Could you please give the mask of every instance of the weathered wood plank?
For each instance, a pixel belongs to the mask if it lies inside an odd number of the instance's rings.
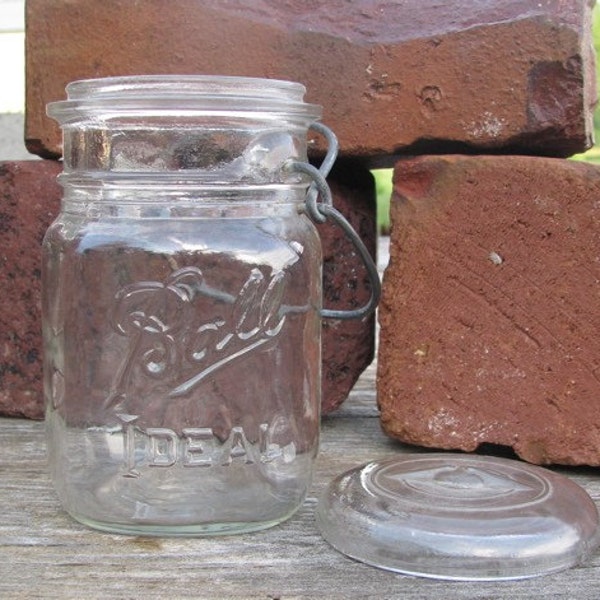
[[[600,551],[587,564],[558,574],[517,582],[491,583],[439,582],[385,572],[345,558],[323,541],[313,520],[317,499],[332,477],[350,468],[381,456],[417,451],[387,438],[381,431],[377,417],[374,365],[362,375],[346,404],[323,420],[321,449],[312,491],[301,510],[290,521],[270,530],[254,534],[201,539],[147,538],[112,535],[89,530],[62,512],[47,475],[43,423],[0,418],[0,598],[166,598],[401,598],[409,600],[436,599],[529,599],[533,597],[592,599],[600,597]],[[583,486],[600,507],[600,469],[559,469]]]
[[[201,598],[419,598],[524,598],[542,595],[554,598],[595,598],[600,580],[600,556],[596,555],[588,564],[559,574],[531,580],[498,584],[436,582],[384,572],[350,560],[333,550],[319,535],[313,517],[318,495],[333,476],[348,468],[381,456],[413,450],[388,439],[382,434],[376,418],[338,415],[323,419],[321,452],[312,493],[298,514],[285,524],[261,533],[228,537],[199,539],[157,539],[110,535],[89,530],[73,521],[61,511],[46,472],[42,423],[4,419],[0,420],[1,473],[0,502],[4,512],[0,524],[0,597],[11,598],[95,598],[103,597],[134,598],[140,597]],[[600,501],[600,477],[597,469],[561,469],[587,489],[596,500]],[[348,411],[352,413],[351,398]]]

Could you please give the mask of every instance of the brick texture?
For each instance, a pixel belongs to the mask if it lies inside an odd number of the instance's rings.
[[[53,161],[21,161],[0,163],[0,230],[2,234],[2,243],[0,247],[0,284],[2,291],[2,306],[0,312],[0,415],[40,418],[43,414],[43,405],[41,380],[42,374],[42,353],[40,314],[40,247],[46,229],[58,212],[61,189],[55,179],[61,169],[60,164]]]
[[[375,317],[373,315],[364,319],[340,320],[324,319],[322,335],[323,370],[322,375],[322,410],[325,415],[338,407],[346,398],[359,376],[373,360],[375,339]],[[331,222],[318,226],[323,246],[323,303],[326,308],[343,310],[354,309],[364,305],[368,302],[371,292],[366,272],[352,244],[339,227]],[[328,179],[332,193],[334,206],[343,213],[361,237],[374,259],[376,255],[376,214],[373,176],[365,169],[355,165],[341,162],[335,167]]]
[[[396,164],[392,212],[391,261],[383,282],[378,389],[382,423],[386,433],[403,441],[424,446],[472,451],[484,443],[510,446],[522,459],[541,464],[600,465],[600,169],[596,166],[557,159],[525,157],[457,156],[419,157]]]
[[[36,418],[43,417],[43,408],[41,356],[42,350],[40,312],[40,247],[44,232],[57,213],[62,192],[55,179],[61,168],[60,163],[47,160],[0,163],[0,226],[3,236],[0,267],[0,282],[3,292],[0,319],[0,414]],[[374,321],[373,317],[363,320],[344,321],[326,320],[323,326],[323,379],[322,410],[329,413],[344,401],[356,380],[372,360],[374,343]],[[324,255],[324,302],[328,308],[349,309],[365,303],[370,293],[359,259],[339,228],[331,224],[319,225]],[[372,176],[369,172],[352,165],[338,165],[330,177],[335,207],[342,211],[361,235],[374,257],[376,245],[376,219]]]
[[[301,0],[204,0],[148,0],[139,3],[128,0],[53,0],[28,0],[26,53],[27,87],[26,142],[31,152],[52,158],[61,154],[59,129],[45,114],[45,103],[63,98],[65,84],[83,78],[146,73],[199,73],[272,77],[300,81],[308,87],[308,100],[325,106],[324,120],[339,134],[343,156],[364,158],[371,164],[392,164],[396,153],[457,152],[465,149],[565,156],[586,149],[591,144],[592,108],[595,101],[594,62],[590,35],[591,3],[587,0],[482,0],[449,0],[433,3],[411,0],[387,2],[368,0],[319,0],[307,3]]]

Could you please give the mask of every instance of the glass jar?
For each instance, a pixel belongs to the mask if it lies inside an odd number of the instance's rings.
[[[52,478],[64,508],[79,521],[99,529],[132,534],[195,535],[259,530],[287,519],[300,507],[310,484],[319,438],[320,376],[321,246],[312,219],[329,214],[316,209],[315,192],[306,193],[313,178],[321,194],[327,193],[322,175],[307,163],[307,131],[320,116],[320,107],[303,102],[304,87],[296,83],[245,78],[189,76],[142,76],[79,81],[67,86],[68,99],[50,104],[47,112],[62,125],[64,142],[63,204],[61,213],[46,234],[43,249],[44,378],[49,462]]]

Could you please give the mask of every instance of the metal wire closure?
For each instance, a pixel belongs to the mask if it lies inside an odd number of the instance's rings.
[[[321,309],[321,317],[344,320],[366,317],[374,311],[379,301],[381,290],[381,285],[377,268],[369,252],[358,234],[344,216],[333,206],[331,192],[325,179],[334,163],[338,152],[338,143],[335,134],[327,127],[320,123],[314,123],[310,128],[324,136],[328,144],[328,150],[325,158],[318,169],[308,163],[296,161],[291,161],[286,164],[285,169],[292,172],[298,172],[308,175],[313,181],[307,193],[304,209],[312,220],[318,223],[324,223],[330,218],[341,228],[352,243],[362,260],[369,276],[371,291],[371,296],[367,304],[357,309],[345,310]],[[316,201],[319,196],[321,201]]]

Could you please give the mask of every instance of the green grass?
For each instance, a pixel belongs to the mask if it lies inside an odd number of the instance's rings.
[[[389,215],[391,192],[392,194],[392,179],[393,169],[379,169],[371,171],[375,179],[376,191],[377,215],[377,227],[379,232],[383,234],[389,233],[390,221]]]
[[[593,163],[600,164],[600,107],[597,106],[594,116],[594,124],[595,144],[591,149],[584,153],[574,155],[571,159],[580,160]],[[596,64],[596,79],[600,83],[600,5],[596,5],[593,10],[592,27],[593,42],[597,57]]]

